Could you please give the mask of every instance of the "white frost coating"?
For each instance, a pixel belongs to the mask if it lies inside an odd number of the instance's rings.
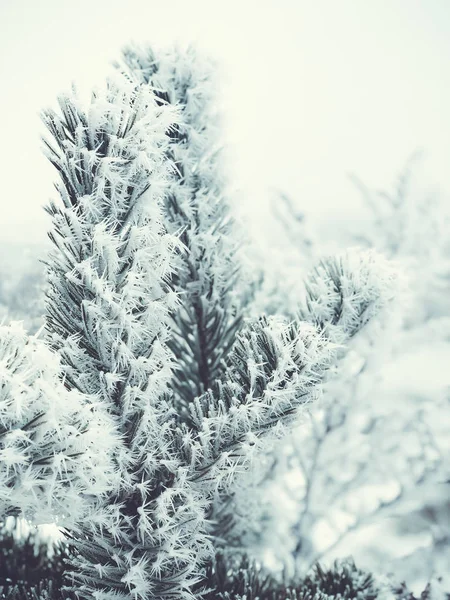
[[[19,322],[8,326],[0,326],[0,516],[19,513],[38,522],[50,522],[56,519],[62,524],[66,525],[84,517],[89,505],[89,497],[99,497],[110,489],[117,478],[111,457],[118,440],[113,421],[92,397],[89,401],[77,391],[67,391],[60,379],[60,360],[37,337],[28,337]]]
[[[399,292],[402,286],[402,277],[392,261],[388,261],[384,256],[372,250],[364,250],[353,248],[337,256],[323,259],[307,278],[305,282],[306,292],[300,312],[300,318],[313,323],[325,331],[326,336],[336,343],[344,343],[376,315],[380,319],[380,312]]]

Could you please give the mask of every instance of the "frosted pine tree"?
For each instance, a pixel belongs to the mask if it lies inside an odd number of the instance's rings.
[[[235,244],[209,135],[208,83],[209,75],[195,72],[195,54],[163,53],[157,60],[149,49],[141,57],[125,52],[129,80],[118,78],[93,95],[86,108],[74,94],[60,98],[60,112],[47,111],[43,118],[54,140],[46,142],[48,156],[58,173],[59,202],[50,203],[52,252],[48,260],[46,343],[59,357],[61,379],[68,394],[79,395],[90,409],[95,407],[113,421],[113,477],[104,495],[99,494],[85,518],[76,517],[67,533],[73,547],[68,583],[79,598],[146,600],[153,598],[192,598],[205,573],[204,566],[219,541],[217,510],[235,496],[236,485],[267,444],[268,434],[282,435],[298,413],[318,395],[321,385],[343,351],[343,346],[385,303],[392,277],[391,270],[371,255],[325,261],[311,277],[305,302],[294,319],[262,316],[244,320],[239,300],[243,286],[235,266]]]
[[[204,526],[206,503],[223,478],[231,479],[236,466],[243,462],[241,451],[254,445],[249,435],[259,432],[257,411],[267,415],[263,430],[275,425],[281,413],[281,401],[286,412],[292,413],[291,398],[298,387],[305,386],[305,395],[319,381],[333,356],[334,348],[311,327],[295,329],[277,322],[257,324],[243,335],[241,346],[233,353],[224,384],[192,404],[197,411],[188,419],[197,426],[195,430],[180,420],[166,400],[172,373],[169,349],[169,311],[175,308],[175,297],[168,284],[174,238],[162,229],[161,213],[165,190],[170,121],[167,108],[156,102],[150,88],[129,84],[125,91],[110,86],[104,96],[94,96],[89,111],[84,111],[73,98],[60,100],[62,117],[50,112],[44,117],[58,145],[49,145],[49,156],[61,175],[60,191],[63,207],[52,204],[50,210],[54,224],[51,235],[56,248],[49,262],[48,340],[62,357],[67,384],[83,392],[97,395],[116,418],[123,440],[115,454],[122,480],[103,507],[72,535],[78,555],[74,562],[73,576],[82,597],[168,597],[188,595],[208,546],[208,536]],[[255,363],[263,351],[268,361],[254,404],[247,398],[253,384],[253,371],[244,373],[250,358]],[[271,379],[275,380],[270,410],[265,407],[261,395]],[[309,374],[299,379],[295,359]],[[228,421],[233,403],[237,411],[234,421]],[[275,393],[277,389],[287,388],[281,396]]]

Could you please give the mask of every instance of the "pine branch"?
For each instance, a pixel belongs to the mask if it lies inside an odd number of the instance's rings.
[[[263,318],[245,328],[239,335],[228,360],[225,377],[194,402],[191,408],[191,422],[180,428],[178,444],[184,459],[189,466],[194,480],[211,480],[218,489],[224,479],[232,480],[236,466],[245,463],[244,455],[253,451],[259,437],[270,430],[279,428],[282,422],[293,420],[299,407],[306,405],[314,398],[317,386],[325,379],[328,370],[338,356],[342,344],[359,331],[363,324],[379,310],[391,296],[390,286],[394,278],[393,272],[381,258],[369,254],[329,260],[315,271],[308,281],[308,298],[300,315],[309,319],[312,323],[299,320],[289,323],[277,318]],[[377,274],[372,273],[377,266]]]
[[[238,472],[242,470],[260,447],[259,438],[273,429],[279,433],[283,422],[291,421],[294,417],[298,407],[309,403],[313,398],[318,385],[335,357],[335,347],[312,326],[304,323],[291,324],[275,318],[263,318],[249,326],[239,334],[230,357],[226,374],[222,382],[217,382],[213,388],[195,401],[191,409],[192,429],[185,425],[180,428],[178,444],[184,460],[189,466],[194,481],[207,483],[214,490],[229,486]]]
[[[104,496],[117,481],[117,475],[111,456],[118,439],[112,419],[94,397],[87,399],[76,390],[68,391],[60,381],[60,366],[58,358],[37,338],[27,336],[20,324],[14,323],[10,326],[0,326],[0,515],[23,515],[37,522],[47,522],[57,519],[69,524],[86,515],[90,502]]]
[[[305,283],[306,295],[297,319],[288,324],[274,318],[266,319],[252,325],[241,333],[230,357],[224,384],[219,384],[195,402],[191,412],[194,423],[193,431],[200,430],[197,436],[185,426],[180,432],[179,445],[184,453],[184,459],[196,473],[193,477],[197,482],[206,479],[212,483],[216,493],[211,518],[215,524],[214,533],[219,544],[236,542],[252,525],[253,516],[246,510],[247,496],[258,492],[248,487],[248,478],[239,477],[245,465],[251,462],[256,450],[268,445],[260,439],[272,430],[279,436],[282,432],[281,424],[294,423],[299,413],[315,399],[322,383],[345,350],[344,345],[389,303],[397,286],[397,275],[391,265],[380,256],[370,252],[349,251],[345,255],[325,260],[312,273]]]
[[[192,47],[185,52],[176,49],[156,52],[150,48],[128,47],[123,52],[124,69],[132,79],[152,87],[161,100],[180,107],[181,119],[171,138],[170,154],[177,168],[167,197],[165,214],[168,230],[173,233],[179,232],[186,251],[179,253],[177,268],[172,278],[172,285],[179,294],[180,304],[174,315],[170,346],[176,358],[177,368],[171,383],[177,414],[187,417],[190,403],[199,395],[207,391],[224,372],[223,362],[228,353],[241,326],[243,316],[235,288],[239,275],[235,226],[231,218],[219,169],[220,154],[217,148],[217,116],[214,110],[214,90],[211,81],[212,66],[201,60]]]
[[[330,339],[337,343],[344,344],[372,319],[379,314],[381,309],[391,300],[399,289],[400,283],[399,275],[395,268],[379,254],[371,250],[362,251],[358,249],[352,249],[341,255],[323,260],[306,279],[305,284],[306,293],[299,312],[299,319],[312,323]]]

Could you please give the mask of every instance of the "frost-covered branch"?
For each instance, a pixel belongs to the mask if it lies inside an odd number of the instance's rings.
[[[308,276],[305,283],[306,292],[300,311],[300,318],[314,324],[328,337],[336,343],[344,343],[353,336],[385,306],[394,295],[399,286],[398,273],[389,262],[376,252],[353,249],[341,255],[322,261]]]
[[[171,135],[170,155],[177,167],[166,200],[165,222],[169,231],[179,234],[185,250],[178,254],[177,266],[171,281],[180,298],[178,310],[174,313],[171,346],[176,359],[176,370],[171,385],[175,393],[174,400],[177,411],[181,416],[187,415],[189,405],[195,397],[207,391],[223,373],[223,361],[230,349],[241,324],[243,315],[239,305],[239,295],[243,292],[236,286],[239,276],[236,230],[231,218],[220,168],[221,154],[218,145],[218,120],[211,65],[200,57],[194,49],[155,51],[150,48],[128,47],[123,54],[124,68],[132,80],[151,86],[160,100],[179,107],[181,112],[179,123]]]
[[[295,422],[299,408],[309,405],[316,394],[318,385],[326,379],[330,368],[343,353],[343,347],[369,320],[374,318],[391,300],[397,286],[396,270],[382,257],[371,252],[361,252],[354,250],[337,257],[324,260],[308,277],[305,284],[306,293],[297,319],[283,327],[279,319],[270,319],[248,329],[238,336],[238,341],[229,360],[225,386],[218,386],[193,405],[192,414],[199,421],[205,414],[207,430],[195,441],[193,455],[197,461],[203,452],[214,452],[215,460],[208,458],[200,471],[216,481],[220,480],[220,469],[233,462],[244,463],[248,459],[242,450],[236,453],[235,447],[240,442],[249,455],[257,447],[255,440],[274,426],[275,432],[285,419]],[[247,497],[259,492],[250,486],[248,479],[239,478],[231,496],[216,502],[217,535],[241,544],[253,522],[256,527],[260,525],[246,507],[251,505]],[[218,440],[223,438],[228,441],[222,450]],[[226,453],[219,459],[220,449]],[[232,450],[230,459],[228,447]],[[205,442],[210,446],[205,450]]]
[[[0,326],[0,515],[3,519],[7,514],[19,514],[38,522],[51,522],[56,519],[66,526],[85,516],[91,502],[105,496],[117,482],[117,475],[111,454],[119,440],[111,418],[95,397],[87,398],[76,390],[68,391],[60,380],[60,364],[57,356],[48,349],[43,342],[34,337],[27,337],[20,324],[15,323],[10,326]]]
[[[215,489],[233,480],[236,469],[241,469],[258,446],[257,440],[266,432],[279,429],[284,420],[293,420],[299,407],[309,404],[328,371],[340,353],[342,344],[355,334],[366,321],[390,299],[395,274],[381,258],[370,254],[351,259],[347,256],[325,262],[309,279],[307,307],[299,313],[314,323],[297,320],[290,323],[279,318],[263,318],[248,326],[240,333],[228,359],[225,377],[191,405],[191,423],[181,428],[179,445],[195,480],[210,481]],[[319,304],[317,292],[320,288],[325,295],[323,302]],[[378,268],[377,275],[369,275],[376,264]]]
[[[258,438],[271,430],[279,430],[282,423],[293,418],[299,406],[309,403],[314,395],[316,385],[321,382],[327,369],[335,356],[336,348],[311,325],[303,323],[290,324],[277,318],[262,319],[244,329],[239,335],[230,357],[224,380],[216,383],[211,390],[195,400],[191,408],[192,429],[187,424],[181,428],[179,445],[185,461],[189,466],[193,480],[209,482],[213,489],[219,489],[230,483],[259,447]]]

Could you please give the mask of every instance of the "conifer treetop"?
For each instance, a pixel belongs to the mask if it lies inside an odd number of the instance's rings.
[[[180,119],[171,137],[170,155],[176,166],[166,203],[165,217],[168,231],[180,233],[180,238],[186,250],[177,256],[177,267],[171,282],[180,297],[179,309],[174,315],[174,324],[170,345],[176,359],[177,371],[172,383],[176,410],[180,415],[187,416],[189,405],[196,396],[206,392],[223,373],[223,362],[242,323],[242,284],[239,280],[240,264],[237,253],[240,239],[230,214],[230,209],[220,163],[223,159],[219,146],[217,102],[212,65],[191,46],[184,51],[177,48],[155,50],[150,47],[129,46],[123,52],[123,63],[118,65],[134,80],[151,87],[161,102],[177,106],[180,111]]]

